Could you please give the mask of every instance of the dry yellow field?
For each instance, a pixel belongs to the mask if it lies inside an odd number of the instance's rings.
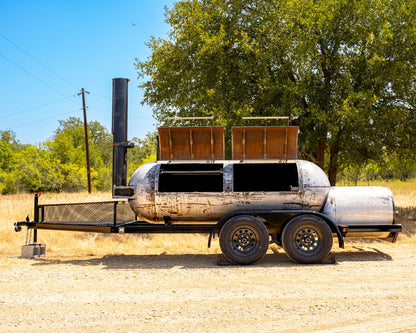
[[[13,223],[33,214],[33,194],[0,196],[0,332],[54,331],[73,332],[89,331],[150,332],[182,331],[187,332],[232,332],[243,330],[270,332],[403,332],[416,332],[416,183],[387,183],[393,191],[398,212],[398,220],[405,228],[396,245],[373,240],[347,240],[345,249],[333,248],[337,260],[337,264],[301,265],[290,262],[282,250],[272,244],[264,259],[255,265],[245,266],[217,266],[218,242],[214,240],[212,249],[207,249],[207,237],[203,235],[107,235],[39,230],[39,242],[46,244],[46,257],[34,260],[18,258],[20,247],[25,242],[25,229],[20,233],[14,233]],[[40,203],[77,202],[111,199],[110,193],[78,194],[42,194]]]

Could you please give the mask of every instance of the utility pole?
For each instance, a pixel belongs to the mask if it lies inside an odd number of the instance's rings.
[[[85,97],[85,93],[89,94],[89,92],[85,91],[83,87],[80,94],[79,92],[77,96],[82,95],[83,110],[84,122],[85,137],[86,153],[87,168],[88,188],[88,193],[91,194],[91,182],[90,163],[89,148],[88,129],[86,113]]]

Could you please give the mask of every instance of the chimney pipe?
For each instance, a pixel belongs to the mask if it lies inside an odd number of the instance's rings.
[[[114,190],[117,186],[127,186],[127,148],[133,147],[133,144],[127,141],[127,136],[128,114],[127,110],[128,98],[128,79],[122,78],[113,78],[112,115],[113,152],[113,194]]]

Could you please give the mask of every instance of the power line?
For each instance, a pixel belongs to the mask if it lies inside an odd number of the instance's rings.
[[[154,119],[150,117],[143,116],[137,115],[138,114],[131,112],[133,113],[129,113],[129,118],[130,116],[137,119],[144,120],[154,121],[156,119]],[[88,109],[93,110],[99,111],[103,113],[110,114],[111,114],[111,110],[110,110],[106,108],[104,109],[91,106],[89,106]],[[92,93],[91,93],[89,94],[94,94]]]
[[[79,88],[77,87],[72,83],[64,78],[56,72],[49,67],[47,66],[37,59],[30,54],[21,47],[12,41],[0,32],[0,36],[1,36],[17,48],[32,59],[38,63],[43,67],[65,82],[73,87],[77,90],[79,90]]]
[[[134,113],[130,113],[129,116],[131,115],[132,117],[137,119],[144,120],[154,121],[155,119],[148,117],[144,117],[137,115]]]
[[[60,95],[66,98],[68,98],[60,91],[50,85],[46,82],[36,76],[19,65],[7,57],[2,54],[0,54],[1,58],[2,57],[9,62],[23,71],[30,76],[41,82],[43,84],[52,90],[56,92]],[[75,102],[76,101],[70,100],[77,105],[80,105]]]
[[[38,119],[35,121],[34,121],[27,123],[22,124],[15,126],[12,127],[14,128],[18,128],[30,125],[41,122],[47,120],[55,118],[78,111],[80,110],[78,107],[77,109],[71,110],[71,111],[59,114],[50,117],[39,119]]]
[[[65,98],[64,98],[51,102],[47,103],[34,107],[33,107],[8,114],[0,117],[0,119],[4,119],[7,118],[20,114],[35,110],[50,105],[69,99],[75,96],[69,96]]]
[[[90,94],[101,98],[103,99],[107,99],[110,100],[110,97],[108,96],[106,96],[98,94],[91,92],[90,93]]]

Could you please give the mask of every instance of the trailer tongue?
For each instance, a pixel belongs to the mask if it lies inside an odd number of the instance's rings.
[[[332,247],[333,237],[337,237],[339,246],[343,247],[345,237],[370,237],[395,242],[402,227],[396,224],[393,197],[389,189],[377,187],[331,187],[325,173],[313,163],[297,159],[297,127],[290,126],[290,117],[266,117],[281,120],[287,120],[287,126],[243,127],[234,128],[232,134],[232,160],[224,160],[224,130],[220,126],[159,128],[159,152],[163,159],[145,164],[135,171],[127,185],[126,153],[133,145],[127,141],[127,79],[113,79],[113,201],[69,204],[39,204],[39,194],[35,195],[34,208],[34,219],[15,223],[15,230],[20,231],[23,225],[33,233],[32,254],[44,251],[44,247],[39,249],[37,230],[58,230],[105,233],[209,233],[208,247],[214,235],[219,235],[220,246],[225,260],[235,264],[251,264],[261,259],[267,251],[269,243],[273,242],[282,247],[293,261],[301,263],[318,263],[328,257]]]

